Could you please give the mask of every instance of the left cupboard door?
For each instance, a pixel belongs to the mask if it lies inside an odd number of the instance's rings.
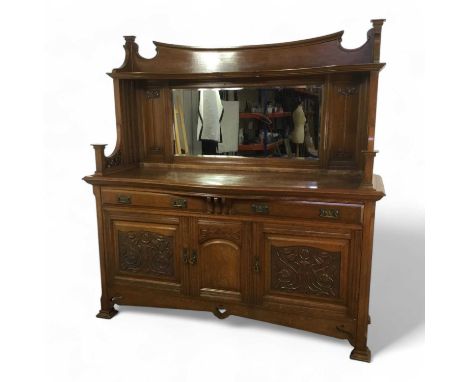
[[[186,240],[186,231],[187,223],[184,217],[170,217],[145,214],[133,214],[129,212],[118,212],[104,211],[106,231],[106,257],[107,269],[111,284],[115,287],[143,287],[147,290],[155,289],[178,294],[186,294],[188,290],[188,268],[184,261],[187,251],[183,244]]]

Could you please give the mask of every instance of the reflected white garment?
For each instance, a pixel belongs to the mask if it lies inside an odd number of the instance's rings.
[[[238,152],[239,136],[239,101],[222,101],[224,111],[221,123],[222,141],[218,145],[218,153],[234,152]]]
[[[208,89],[200,91],[199,110],[197,130],[197,136],[198,140],[204,139],[205,140],[212,140],[217,142],[221,142],[221,127],[220,122],[223,116],[223,108],[219,92],[220,91]]]

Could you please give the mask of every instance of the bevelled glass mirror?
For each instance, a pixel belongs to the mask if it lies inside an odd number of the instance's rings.
[[[175,154],[187,156],[228,156],[298,158],[312,160],[318,160],[320,133],[320,115],[322,95],[322,84],[317,84],[281,87],[269,87],[173,89],[174,125]]]

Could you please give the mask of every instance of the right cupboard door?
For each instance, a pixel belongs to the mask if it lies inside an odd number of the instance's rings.
[[[258,250],[259,274],[257,280],[258,302],[271,307],[281,305],[282,310],[289,308],[323,308],[345,312],[353,307],[348,306],[353,288],[353,281],[350,272],[350,263],[353,259],[357,244],[353,232],[345,230],[330,231],[318,229],[291,226],[287,227],[273,226],[265,226]]]

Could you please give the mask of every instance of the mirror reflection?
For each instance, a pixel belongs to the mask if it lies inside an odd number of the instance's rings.
[[[269,157],[300,158],[317,161],[320,136],[320,107],[322,96],[322,86],[315,84],[285,87],[198,89],[173,89],[175,154],[193,156],[206,155],[254,157]]]

